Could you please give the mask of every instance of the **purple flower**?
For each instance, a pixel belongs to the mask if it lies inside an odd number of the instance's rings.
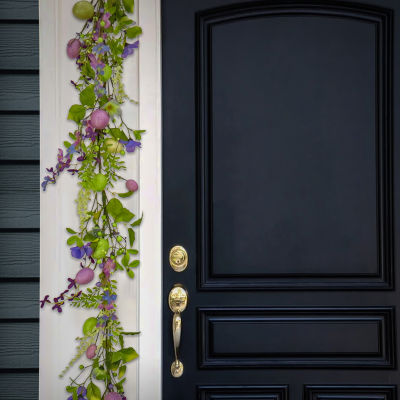
[[[68,289],[71,289],[72,287],[76,288],[76,283],[74,279],[68,278],[69,286],[68,284]]]
[[[43,308],[46,303],[52,303],[47,299],[49,299],[49,295],[46,295],[43,300],[40,300],[41,306],[39,307]]]
[[[52,310],[56,310],[55,309],[60,313],[62,312],[62,307],[60,306],[64,303],[63,302],[59,303],[57,302],[52,308]]]
[[[103,22],[104,20],[105,24],[104,28],[108,29],[111,25],[111,21],[110,23],[109,19],[111,15],[109,12],[108,12],[103,15],[102,20]]]
[[[141,148],[141,143],[137,141],[131,140],[126,141],[122,140],[120,140],[120,143],[124,144],[127,152],[131,153],[135,151],[136,147]]]
[[[117,296],[117,295],[113,294],[115,295],[110,295],[110,292],[105,290],[104,295],[102,298],[103,301],[107,301],[108,305],[109,304],[116,300]]]
[[[82,386],[80,386],[77,391],[78,396],[78,400],[87,400],[86,396],[87,392],[86,388]],[[73,396],[71,396],[66,400],[73,400]]]
[[[72,144],[69,148],[68,146],[67,152],[67,156],[71,156],[73,153],[77,153],[76,146],[76,144]]]
[[[132,44],[126,44],[122,54],[122,58],[126,58],[134,53],[134,49],[138,48],[139,44],[139,41],[137,41]]]
[[[96,58],[94,54],[92,54],[92,53],[88,55],[90,62],[91,67],[96,71],[99,68],[104,68],[105,64]]]
[[[81,247],[77,246],[70,249],[71,251],[71,255],[75,258],[81,259],[84,255],[91,256],[93,252],[93,250],[90,245],[90,243],[87,243],[87,244]]]
[[[110,51],[110,50],[109,46],[108,46],[103,43],[98,43],[93,47],[93,51],[97,54],[103,54]]]
[[[73,247],[69,250],[71,250],[71,253],[72,257],[79,259],[81,259],[85,254],[84,248],[76,246],[77,247]]]

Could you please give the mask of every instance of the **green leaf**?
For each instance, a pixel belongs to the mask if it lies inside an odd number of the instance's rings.
[[[123,4],[125,8],[128,13],[133,13],[134,7],[134,0],[123,0]]]
[[[139,219],[135,221],[131,224],[132,227],[139,226],[141,223],[143,219],[143,214],[142,217]]]
[[[129,249],[126,251],[130,254],[135,255],[139,253],[139,251],[135,249]]]
[[[135,130],[133,131],[135,138],[135,139],[140,141],[141,139],[141,133],[143,133],[147,131],[145,130]]]
[[[128,266],[130,257],[129,253],[126,253],[123,257],[121,261],[124,266]]]
[[[118,375],[118,379],[120,379],[125,375],[126,371],[126,365],[123,365],[119,370]]]
[[[121,348],[125,347],[124,346],[124,339],[122,335],[119,335],[118,337]]]
[[[135,240],[135,233],[132,228],[129,228],[128,230],[129,236],[130,246],[132,247],[133,244]]]
[[[99,78],[104,82],[105,82],[110,78],[112,74],[112,70],[110,66],[109,65],[105,65],[105,67],[103,69],[104,73],[103,75],[99,75]]]
[[[121,353],[121,360],[125,363],[127,363],[135,359],[139,356],[137,352],[131,347],[123,349],[122,349],[118,352]]]
[[[88,384],[87,391],[87,396],[88,400],[101,400],[101,392],[99,388],[92,382]]]
[[[64,141],[63,143],[66,148],[68,149],[71,145],[71,143],[67,141]]]
[[[127,335],[131,336],[140,334],[140,331],[136,332],[121,332],[121,335]]]
[[[111,215],[114,218],[116,218],[123,210],[124,209],[122,204],[118,199],[114,198],[110,200],[107,205],[106,208],[107,213]]]
[[[114,32],[117,33],[118,33],[123,29],[133,24],[134,21],[125,15],[125,16],[119,19],[117,27],[116,27]]]
[[[112,135],[114,139],[119,140],[128,140],[128,138],[124,132],[121,129],[117,128],[111,128],[110,131],[111,137]]]
[[[133,279],[134,277],[135,276],[133,271],[129,269],[128,268],[127,273],[130,279]]]
[[[131,196],[134,192],[128,191],[130,192],[122,193],[118,193],[118,196],[122,198],[127,198]]]
[[[138,26],[134,26],[134,27],[129,28],[126,30],[126,34],[129,39],[132,39],[142,34],[142,28]]]
[[[76,234],[77,232],[70,228],[66,228],[67,232],[71,234]]]
[[[140,262],[139,260],[136,260],[134,261],[128,265],[128,268],[135,268],[139,266]]]
[[[77,138],[76,135],[72,134],[74,133],[69,132],[69,135],[72,140],[76,141]]]
[[[94,231],[90,231],[86,233],[83,239],[85,240],[83,241],[92,241],[97,239],[97,236]]]
[[[71,120],[76,121],[74,122],[78,123],[85,117],[86,111],[85,107],[81,105],[77,105],[77,104],[71,106],[68,113],[68,119]]]
[[[76,240],[76,243],[78,247],[83,247],[84,245],[83,241],[78,237]]]
[[[82,67],[82,75],[87,76],[88,76],[94,79],[95,77],[95,72],[92,68],[89,62],[86,62]]]
[[[112,362],[115,363],[121,360],[122,358],[122,353],[121,355],[120,351],[116,351],[118,352],[113,352],[112,355]]]
[[[115,222],[130,222],[131,219],[134,218],[134,214],[129,211],[129,210],[125,208],[124,207],[119,215],[115,218]]]
[[[80,94],[80,100],[82,105],[86,105],[87,106],[92,107],[95,105],[96,97],[94,89],[94,85],[90,85],[84,89]]]
[[[76,243],[77,239],[79,239],[78,236],[73,236],[69,237],[67,241],[67,245],[72,245],[72,244]]]

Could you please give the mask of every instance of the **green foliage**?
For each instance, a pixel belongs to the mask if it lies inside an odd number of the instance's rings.
[[[131,27],[126,30],[126,34],[129,39],[133,39],[142,34],[142,28],[138,26],[133,26],[135,27]]]
[[[108,203],[106,207],[108,214],[115,218],[121,213],[123,209],[123,205],[122,204],[118,199],[114,198],[108,202]]]
[[[85,107],[81,105],[72,105],[69,110],[68,115],[68,119],[75,121],[76,123],[80,123],[83,118],[85,117],[86,111]]]
[[[139,356],[137,352],[131,347],[127,348],[125,348],[113,353],[112,357],[112,361],[115,362],[121,360],[122,360],[123,363],[127,363],[134,360],[135,359]]]
[[[80,93],[80,98],[81,104],[85,106],[94,107],[94,106],[96,102],[96,97],[94,89],[94,85],[93,84],[88,86]]]
[[[131,248],[135,240],[135,233],[132,228],[129,228],[128,231],[129,237],[129,241]]]
[[[61,167],[78,177],[80,186],[76,202],[80,228],[65,228],[68,234],[67,245],[80,247],[82,253],[75,254],[81,268],[89,268],[94,271],[95,276],[91,288],[80,285],[70,277],[67,290],[54,300],[56,308],[68,304],[76,308],[84,308],[97,311],[97,315],[87,319],[82,326],[83,337],[79,338],[76,354],[63,371],[62,376],[84,355],[91,345],[92,357],[83,357],[77,378],[71,380],[66,389],[73,400],[78,400],[78,388],[84,386],[87,390],[87,400],[104,400],[109,383],[114,384],[114,389],[122,393],[127,374],[126,364],[136,359],[139,354],[131,347],[125,347],[124,340],[125,335],[136,335],[140,332],[124,332],[117,315],[117,278],[119,271],[123,271],[132,279],[135,275],[133,269],[139,267],[138,250],[132,248],[136,239],[135,227],[139,226],[143,217],[134,220],[135,215],[120,201],[134,195],[134,192],[116,193],[117,183],[122,182],[126,166],[124,160],[124,145],[118,141],[141,140],[144,130],[135,130],[128,127],[123,118],[121,106],[127,101],[135,103],[125,92],[123,81],[123,66],[126,53],[122,58],[124,47],[143,33],[127,13],[133,13],[134,0],[103,0],[93,3],[94,17],[86,22],[80,34],[74,37],[82,43],[76,61],[79,66],[79,77],[72,83],[78,92],[80,104],[73,104],[68,111],[68,119],[77,123],[76,129],[69,133],[64,145],[67,150],[59,157],[56,169],[58,174]],[[110,118],[104,129],[97,128],[91,113],[97,109],[105,110]],[[105,12],[110,13],[109,19],[111,26],[106,28],[102,20]],[[91,8],[90,3],[79,6]],[[98,387],[93,381],[100,381]],[[111,149],[107,144],[115,144]]]
[[[125,8],[128,13],[133,13],[134,5],[134,0],[123,0],[123,4]]]
[[[87,389],[87,396],[88,400],[101,400],[102,396],[101,393],[100,388],[96,386],[92,381],[88,386]]]

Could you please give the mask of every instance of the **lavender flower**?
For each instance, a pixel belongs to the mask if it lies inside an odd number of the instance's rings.
[[[127,58],[128,56],[133,54],[135,49],[138,48],[139,44],[139,41],[137,41],[132,44],[126,44],[122,54],[122,58]]]
[[[120,140],[120,143],[124,144],[127,152],[131,153],[135,151],[136,147],[141,148],[141,143],[137,141],[131,140],[126,141],[122,140]]]

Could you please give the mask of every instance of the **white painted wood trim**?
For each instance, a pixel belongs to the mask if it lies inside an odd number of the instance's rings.
[[[139,182],[139,197],[129,206],[137,211],[142,210],[145,218],[138,234],[141,264],[136,279],[131,283],[121,275],[121,302],[119,316],[127,330],[141,330],[140,343],[132,342],[140,354],[139,362],[130,364],[128,371],[128,388],[127,393],[129,400],[162,400],[161,365],[162,314],[161,219],[161,51],[160,0],[136,0],[136,18],[144,30],[139,51],[133,59],[127,62],[124,79],[127,92],[139,101],[139,107],[123,109],[129,125],[149,131],[143,138],[143,146],[139,157],[135,157],[128,162],[128,174]],[[74,19],[70,10],[76,0],[40,0],[40,59],[41,157],[40,170],[42,178],[46,167],[55,165],[56,152],[73,128],[73,124],[65,119],[69,105],[78,102],[77,95],[69,81],[77,76],[76,65],[65,56],[65,45],[68,39],[81,28],[81,22]],[[75,178],[63,174],[59,184],[50,187],[46,193],[41,193],[40,217],[41,221],[40,266],[41,270],[40,297],[46,294],[57,295],[65,285],[67,276],[74,276],[76,264],[68,256],[65,227],[77,224],[74,201],[77,191]],[[58,374],[73,356],[74,338],[78,335],[83,321],[93,313],[65,308],[62,315],[47,310],[40,312],[40,366],[39,399],[50,400],[63,398],[68,375],[63,379],[58,379]]]
[[[141,333],[140,337],[139,400],[162,400],[162,257],[162,154],[161,119],[161,0],[146,0],[139,4],[139,23],[143,29],[139,55],[139,96],[140,100],[139,115],[140,126],[148,131],[143,141],[143,148],[141,152],[140,167],[141,190],[140,195],[140,205],[145,214],[141,230],[141,258],[143,262],[140,273],[139,317]]]

